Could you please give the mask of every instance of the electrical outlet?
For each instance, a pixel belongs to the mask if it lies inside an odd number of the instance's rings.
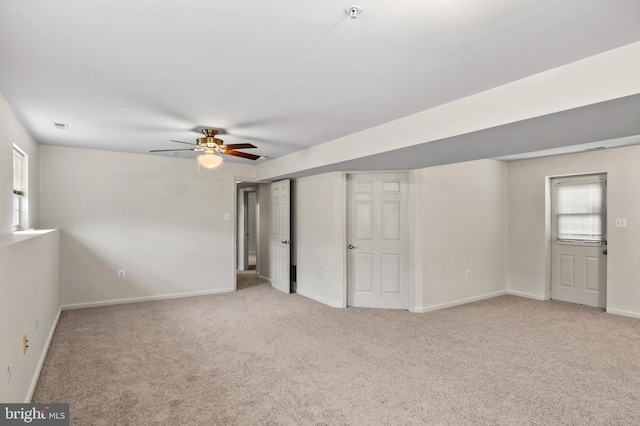
[[[37,314],[34,319],[34,333],[37,333],[39,329],[39,318]]]
[[[29,341],[26,334],[23,337],[23,343],[22,345],[23,355],[26,355],[27,351],[27,350],[29,347],[28,342],[29,344]]]
[[[320,279],[324,279],[324,272],[325,271],[321,270],[320,269],[319,274]]]
[[[8,385],[11,384],[12,378],[12,366],[10,363],[7,367],[7,383]]]
[[[120,279],[124,279],[126,274],[125,275],[125,270],[118,270],[118,278]]]
[[[466,279],[470,279],[470,275],[471,273],[468,269],[466,272],[465,278],[466,276]]]

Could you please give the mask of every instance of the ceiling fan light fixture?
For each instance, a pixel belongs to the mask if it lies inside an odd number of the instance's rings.
[[[215,151],[209,151],[205,150],[198,158],[198,161],[200,165],[206,168],[213,168],[218,167],[222,163],[223,159],[219,156],[215,154]]]

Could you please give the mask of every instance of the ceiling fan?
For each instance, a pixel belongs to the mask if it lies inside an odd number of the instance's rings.
[[[222,162],[222,158],[218,154],[230,155],[255,160],[261,158],[261,156],[239,151],[236,149],[258,148],[250,143],[232,144],[224,144],[222,140],[215,137],[219,131],[215,129],[206,128],[201,130],[205,137],[198,138],[196,143],[192,143],[175,140],[169,140],[172,142],[185,144],[194,146],[193,148],[183,149],[175,149],[153,150],[148,152],[169,152],[188,151],[203,152],[198,158],[199,164],[207,168],[213,168],[219,166]]]

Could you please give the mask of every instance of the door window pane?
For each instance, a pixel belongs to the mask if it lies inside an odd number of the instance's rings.
[[[558,240],[584,241],[600,241],[603,236],[604,198],[605,185],[604,181],[585,183],[568,183],[558,184],[557,191],[557,218]]]

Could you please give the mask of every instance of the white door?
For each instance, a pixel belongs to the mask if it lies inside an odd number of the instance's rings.
[[[406,173],[380,173],[378,174],[351,174],[348,179],[348,302],[349,306],[409,309],[408,196],[408,177]]]
[[[552,261],[551,298],[564,301],[602,308],[606,306],[606,175],[591,175],[575,177],[552,179],[551,257]]]
[[[275,288],[286,293],[290,293],[290,249],[291,245],[290,236],[290,180],[286,180],[278,181],[271,184],[271,212],[272,222],[270,231],[271,277],[271,285]]]

